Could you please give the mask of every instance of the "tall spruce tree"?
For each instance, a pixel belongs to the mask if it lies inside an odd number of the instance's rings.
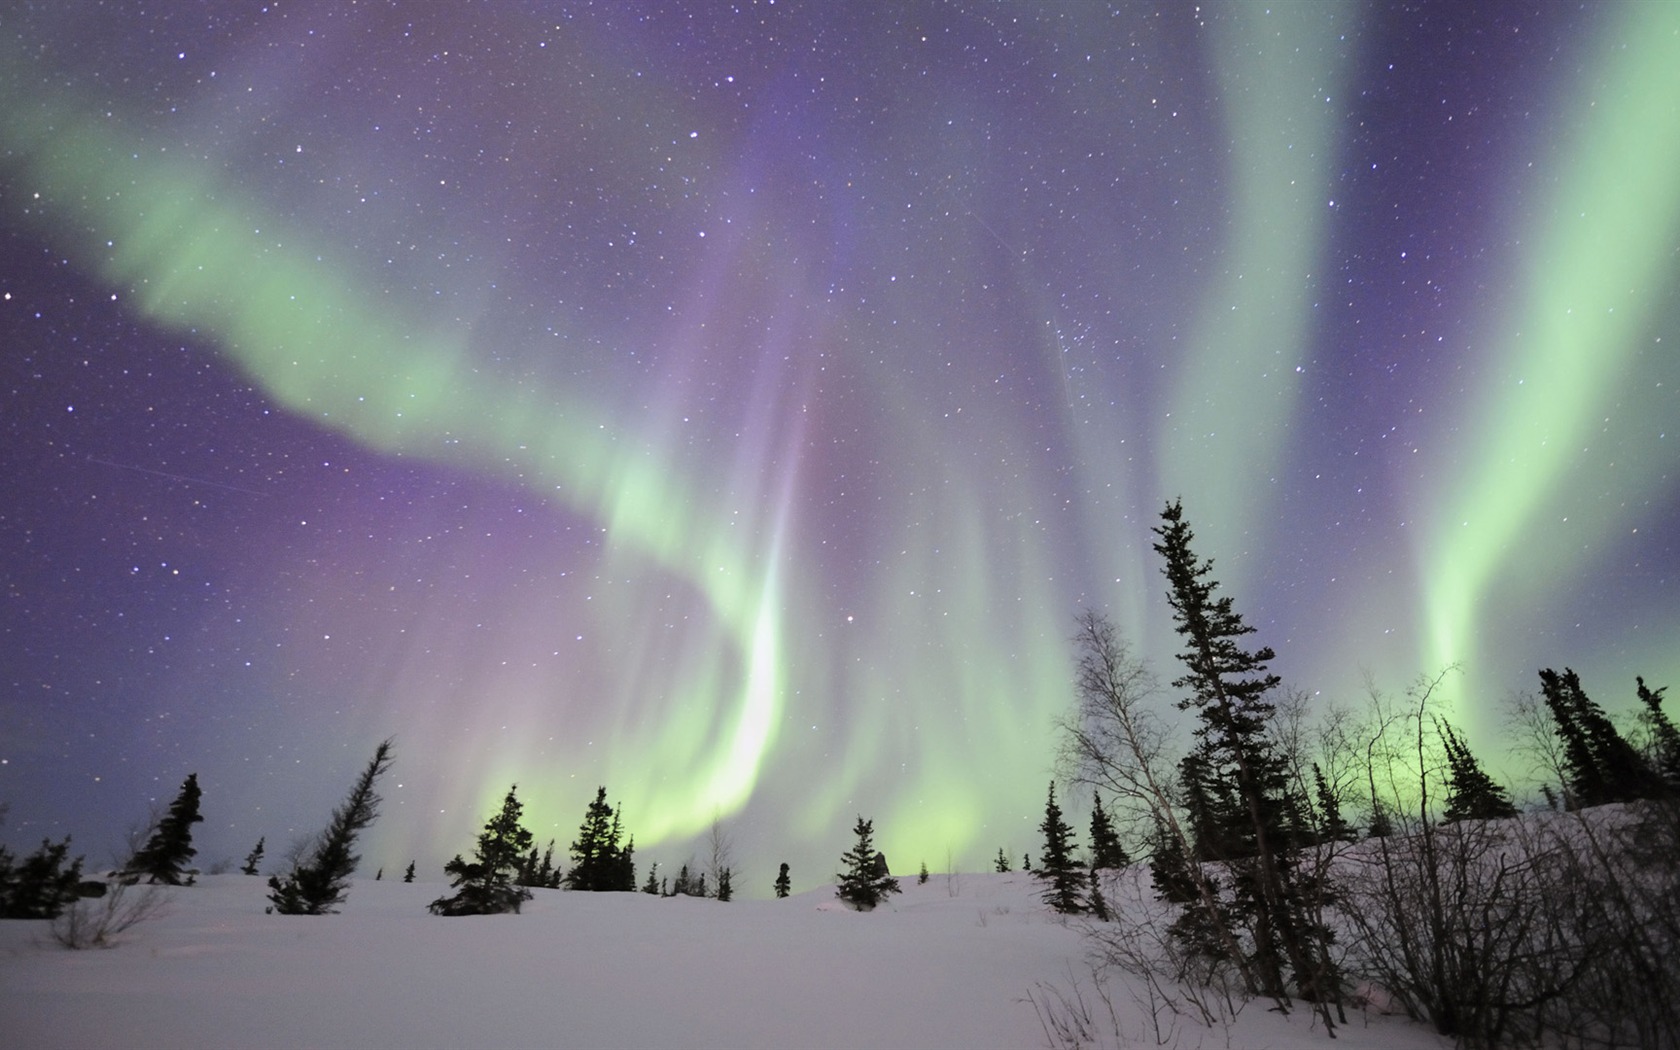
[[[1561,675],[1549,668],[1541,670],[1542,693],[1553,716],[1557,733],[1563,745],[1567,792],[1574,809],[1661,796],[1667,787],[1639,754],[1619,733],[1599,705],[1587,696],[1576,673],[1567,667]]]
[[[782,862],[773,886],[775,897],[779,899],[787,898],[790,894],[791,888],[790,872],[788,863]]]
[[[846,870],[837,874],[836,896],[862,911],[871,910],[889,894],[901,892],[897,880],[879,869],[876,862],[877,853],[872,842],[872,822],[859,816],[854,831],[857,838],[853,849],[844,853],[842,857]]]
[[[521,825],[522,805],[516,797],[516,785],[511,787],[499,812],[488,820],[477,841],[473,861],[467,862],[459,853],[444,866],[457,893],[433,901],[427,906],[434,915],[456,916],[518,912],[523,902],[532,896],[527,886],[517,881],[527,849],[533,851],[533,834]]]
[[[1496,819],[1516,816],[1518,811],[1511,802],[1504,787],[1493,781],[1448,721],[1442,720],[1437,723],[1448,762],[1447,803],[1443,819],[1448,823],[1469,819]]]
[[[381,798],[374,790],[379,777],[388,771],[394,759],[391,740],[387,739],[378,746],[374,755],[354,785],[344,804],[334,810],[329,826],[315,841],[305,860],[295,863],[288,874],[271,876],[268,882],[272,911],[290,915],[302,914],[315,915],[331,913],[346,898],[351,878],[361,858],[354,851],[357,837],[376,819]]]
[[[160,819],[147,843],[129,861],[124,870],[125,880],[132,882],[144,877],[148,882],[175,885],[190,884],[193,880],[186,872],[186,865],[197,852],[192,845],[191,824],[203,821],[199,811],[201,792],[195,773],[188,776],[164,817]]]
[[[600,786],[595,799],[589,804],[576,841],[569,847],[574,864],[563,880],[567,889],[600,892],[614,891],[633,892],[637,889],[633,861],[633,843],[627,848],[620,848],[621,827],[619,815],[606,800],[606,787]]]
[[[1130,860],[1118,837],[1111,818],[1104,808],[1100,794],[1094,791],[1090,828],[1092,869],[1119,869],[1128,865]]]
[[[1043,901],[1060,914],[1077,914],[1084,910],[1082,895],[1085,885],[1085,871],[1072,855],[1074,849],[1072,828],[1062,819],[1062,813],[1056,800],[1053,780],[1049,787],[1044,819],[1039,826],[1045,842],[1040,855],[1041,866],[1032,875],[1047,883],[1042,895]]]
[[[994,862],[994,868],[997,873],[1007,873],[1012,871],[1012,866],[1002,847],[1000,847]]]
[[[242,874],[249,876],[255,876],[259,874],[259,867],[264,854],[265,836],[263,836],[248,855],[240,870]]]
[[[1297,878],[1298,858],[1290,825],[1302,807],[1290,797],[1287,764],[1267,733],[1275,708],[1269,697],[1281,680],[1267,669],[1276,654],[1268,647],[1245,649],[1241,640],[1254,632],[1235,611],[1230,596],[1218,596],[1212,561],[1199,559],[1192,548],[1194,535],[1177,500],[1163,508],[1154,551],[1162,556],[1169,589],[1167,597],[1183,647],[1178,657],[1187,672],[1172,683],[1188,693],[1178,707],[1196,712],[1200,722],[1191,754],[1196,774],[1185,787],[1202,791],[1207,808],[1197,828],[1199,859],[1223,861],[1228,869],[1231,894],[1226,915],[1204,914],[1197,921],[1204,925],[1240,923],[1253,950],[1244,972],[1255,992],[1285,1002],[1288,995],[1287,971],[1300,989],[1324,985],[1315,977],[1321,953],[1302,910],[1303,890]],[[1206,912],[1205,901],[1186,908]],[[1220,935],[1214,939],[1230,944],[1235,938]],[[1326,1008],[1322,1018],[1329,1027],[1331,1019]]]

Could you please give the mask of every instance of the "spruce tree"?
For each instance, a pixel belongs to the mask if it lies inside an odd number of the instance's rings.
[[[1320,831],[1324,842],[1352,842],[1357,837],[1355,831],[1345,820],[1341,812],[1340,801],[1330,786],[1317,762],[1311,765],[1314,779],[1314,788],[1322,823]]]
[[[520,822],[523,806],[516,797],[516,785],[511,787],[498,814],[489,819],[478,839],[472,862],[465,861],[459,853],[444,866],[457,893],[433,901],[427,906],[434,915],[455,916],[518,912],[523,902],[532,896],[527,888],[516,881],[524,855],[532,847],[533,835]]]
[[[1073,857],[1072,828],[1063,821],[1061,811],[1056,801],[1053,780],[1050,784],[1044,820],[1039,827],[1044,836],[1044,845],[1041,851],[1041,867],[1032,874],[1047,883],[1041,898],[1056,911],[1065,914],[1074,914],[1083,911],[1081,896],[1084,886],[1084,870]]]
[[[407,884],[412,884],[415,880],[415,863],[412,859],[405,870],[404,876],[402,881]]]
[[[516,881],[521,886],[540,888],[559,888],[560,874],[554,863],[553,856],[555,843],[552,838],[540,855],[534,843],[520,865]]]
[[[1651,730],[1652,742],[1650,766],[1664,781],[1670,793],[1680,792],[1680,733],[1661,705],[1667,686],[1649,689],[1641,677],[1636,676],[1637,696],[1646,709],[1645,716]]]
[[[774,889],[775,897],[779,899],[787,898],[791,890],[791,884],[789,866],[786,862],[782,862],[779,867],[778,874],[774,883]]]
[[[1517,816],[1518,811],[1510,801],[1505,789],[1488,775],[1470,750],[1448,722],[1442,720],[1437,723],[1448,761],[1447,803],[1443,819],[1447,823],[1468,819],[1497,819]]]
[[[255,876],[259,874],[258,869],[264,854],[265,837],[260,837],[258,842],[248,855],[241,869],[242,874],[249,876]]]
[[[1275,709],[1269,697],[1281,680],[1267,669],[1276,654],[1268,647],[1245,649],[1241,640],[1254,631],[1234,609],[1230,596],[1218,596],[1212,561],[1199,559],[1191,548],[1194,535],[1177,500],[1164,508],[1154,550],[1163,557],[1169,602],[1183,647],[1178,657],[1187,672],[1171,684],[1188,692],[1179,709],[1194,709],[1200,721],[1192,754],[1196,768],[1186,788],[1201,791],[1207,810],[1197,831],[1199,859],[1224,861],[1229,870],[1231,897],[1226,915],[1204,914],[1194,921],[1211,930],[1216,923],[1225,927],[1215,940],[1233,944],[1231,922],[1244,926],[1253,954],[1244,969],[1254,991],[1283,1001],[1286,996],[1285,969],[1292,970],[1298,987],[1315,987],[1315,960],[1321,956],[1301,908],[1305,889],[1296,882],[1297,854],[1291,847],[1291,813],[1303,808],[1290,798],[1287,766],[1267,730]]]
[[[837,881],[836,895],[861,911],[872,910],[886,895],[901,892],[897,880],[885,873],[877,874],[875,860],[877,854],[872,843],[872,821],[867,821],[859,815],[854,831],[857,839],[853,849],[843,854],[842,860],[846,870],[836,875]]]
[[[656,861],[649,869],[647,880],[642,889],[643,894],[660,895],[660,881],[658,875],[658,864]]]
[[[635,844],[633,834],[616,858],[611,889],[618,892],[634,892],[637,890],[634,859]]]
[[[918,876],[918,884],[925,884],[929,879],[930,875],[925,860],[920,865]]]
[[[272,875],[268,881],[271,910],[283,914],[321,915],[333,912],[345,899],[351,878],[360,860],[354,849],[357,837],[376,820],[381,799],[374,789],[379,777],[388,771],[393,761],[392,741],[388,739],[378,746],[374,755],[356,782],[344,804],[334,810],[329,826],[316,840],[305,861],[295,864],[286,876]]]
[[[77,898],[77,886],[80,881],[83,858],[79,856],[66,864],[71,838],[67,837],[57,844],[43,838],[40,849],[18,861],[4,846],[0,846],[0,919],[53,919]]]
[[[1099,793],[1094,791],[1090,828],[1092,869],[1120,869],[1128,865],[1130,860],[1120,841],[1109,814],[1105,810]]]
[[[606,800],[606,788],[601,786],[595,800],[589,804],[576,841],[569,847],[574,864],[563,880],[567,889],[598,892],[613,891],[635,892],[636,888],[633,860],[633,843],[626,849],[620,849],[619,840],[622,832],[618,814]]]
[[[186,874],[186,866],[196,852],[191,843],[191,825],[204,819],[199,813],[200,790],[195,773],[188,776],[166,814],[157,824],[148,842],[129,861],[124,870],[125,880],[132,882],[144,877],[148,882],[175,885],[189,884],[194,880]]]
[[[1661,796],[1666,790],[1661,778],[1646,763],[1636,750],[1622,738],[1602,709],[1584,693],[1576,673],[1567,667],[1561,675],[1548,668],[1541,671],[1542,693],[1553,716],[1556,730],[1564,748],[1564,762],[1568,791],[1576,808]]]
[[[1198,900],[1198,893],[1188,857],[1181,841],[1167,826],[1165,821],[1157,813],[1150,841],[1150,862],[1151,882],[1159,899],[1174,904],[1190,904]]]
[[[1101,869],[1093,864],[1089,874],[1089,881],[1090,891],[1088,896],[1087,909],[1097,920],[1105,922],[1110,921],[1111,915],[1105,898],[1101,890],[1100,875]]]
[[[1002,847],[1000,847],[994,863],[996,873],[1008,873],[1013,869]]]
[[[715,895],[718,902],[729,902],[732,898],[732,876],[731,869],[727,866],[719,868]]]

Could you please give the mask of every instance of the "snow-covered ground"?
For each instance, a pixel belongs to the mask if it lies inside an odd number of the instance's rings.
[[[18,1047],[553,1047],[1039,1047],[1052,1045],[1032,1000],[1079,985],[1090,999],[1091,977],[1081,932],[1048,913],[1030,876],[1018,873],[900,878],[904,892],[870,914],[840,908],[830,887],[779,901],[716,901],[539,890],[519,915],[439,919],[424,910],[442,885],[363,880],[354,885],[341,914],[319,918],[266,915],[265,879],[224,874],[172,892],[166,913],[128,931],[116,948],[68,951],[53,944],[44,922],[0,921],[0,1044]],[[1441,1048],[1449,1044],[1418,1024],[1354,1013],[1332,1043],[1298,1009],[1286,1020],[1257,1002],[1248,1004],[1229,1031],[1180,1021],[1175,1042],[1186,1047]],[[1109,988],[1122,1031],[1106,1033],[1105,1045],[1153,1046],[1142,1012],[1116,975]]]

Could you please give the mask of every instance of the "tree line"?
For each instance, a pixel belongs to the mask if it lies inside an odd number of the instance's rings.
[[[1261,997],[1286,1012],[1302,1005],[1330,1035],[1347,1020],[1346,1007],[1375,993],[1469,1047],[1568,1045],[1680,1046],[1680,736],[1662,705],[1664,691],[1636,678],[1640,731],[1626,737],[1570,669],[1539,671],[1539,696],[1520,694],[1508,705],[1508,727],[1543,777],[1544,809],[1524,815],[1439,707],[1444,671],[1395,700],[1373,689],[1363,711],[1335,707],[1314,717],[1268,668],[1276,653],[1246,641],[1253,633],[1197,554],[1180,502],[1172,502],[1154,531],[1180,647],[1174,704],[1187,718],[1175,722],[1163,713],[1158,682],[1102,615],[1087,611],[1077,623],[1076,704],[1060,723],[1058,767],[1066,778],[1092,791],[1091,864],[1079,864],[1051,784],[1038,869],[1046,903],[1056,911],[1094,915],[1100,953],[1145,987],[1151,1002],[1213,1021],[1246,998]],[[1148,859],[1130,870],[1115,849],[1105,792]]]

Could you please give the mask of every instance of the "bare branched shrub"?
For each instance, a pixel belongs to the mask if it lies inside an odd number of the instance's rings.
[[[120,935],[137,925],[162,914],[169,901],[168,893],[163,887],[155,885],[135,886],[118,881],[111,884],[103,896],[76,900],[51,921],[49,932],[55,942],[68,949],[77,950],[91,947],[108,948],[115,946]]]
[[[1513,754],[1522,760],[1527,780],[1519,791],[1519,797],[1531,797],[1537,792],[1551,792],[1554,799],[1561,798],[1568,782],[1563,745],[1557,734],[1555,720],[1541,697],[1532,691],[1514,691],[1505,697],[1501,705],[1501,721]]]
[[[1101,872],[1104,894],[1113,904],[1113,922],[1087,924],[1085,930],[1091,951],[1093,981],[1102,989],[1111,975],[1125,985],[1140,1013],[1147,1018],[1151,1036],[1157,1045],[1168,1045],[1186,1021],[1207,1029],[1228,1027],[1251,999],[1242,971],[1230,960],[1188,950],[1172,928],[1175,909],[1157,901],[1141,865],[1115,872]]]
[[[1384,988],[1414,1017],[1428,1022],[1466,1048],[1529,1045],[1538,1037],[1535,1010],[1564,993],[1588,961],[1551,918],[1558,878],[1558,854],[1522,832],[1520,821],[1462,821],[1442,826],[1427,825],[1419,832],[1372,840],[1367,849],[1351,857],[1346,915],[1357,948],[1348,963],[1361,977]]]
[[[1665,799],[1582,811],[1545,822],[1542,831],[1559,861],[1559,870],[1546,904],[1549,919],[1586,965],[1565,992],[1539,1006],[1538,1025],[1577,1047],[1680,1048],[1680,800]]]

